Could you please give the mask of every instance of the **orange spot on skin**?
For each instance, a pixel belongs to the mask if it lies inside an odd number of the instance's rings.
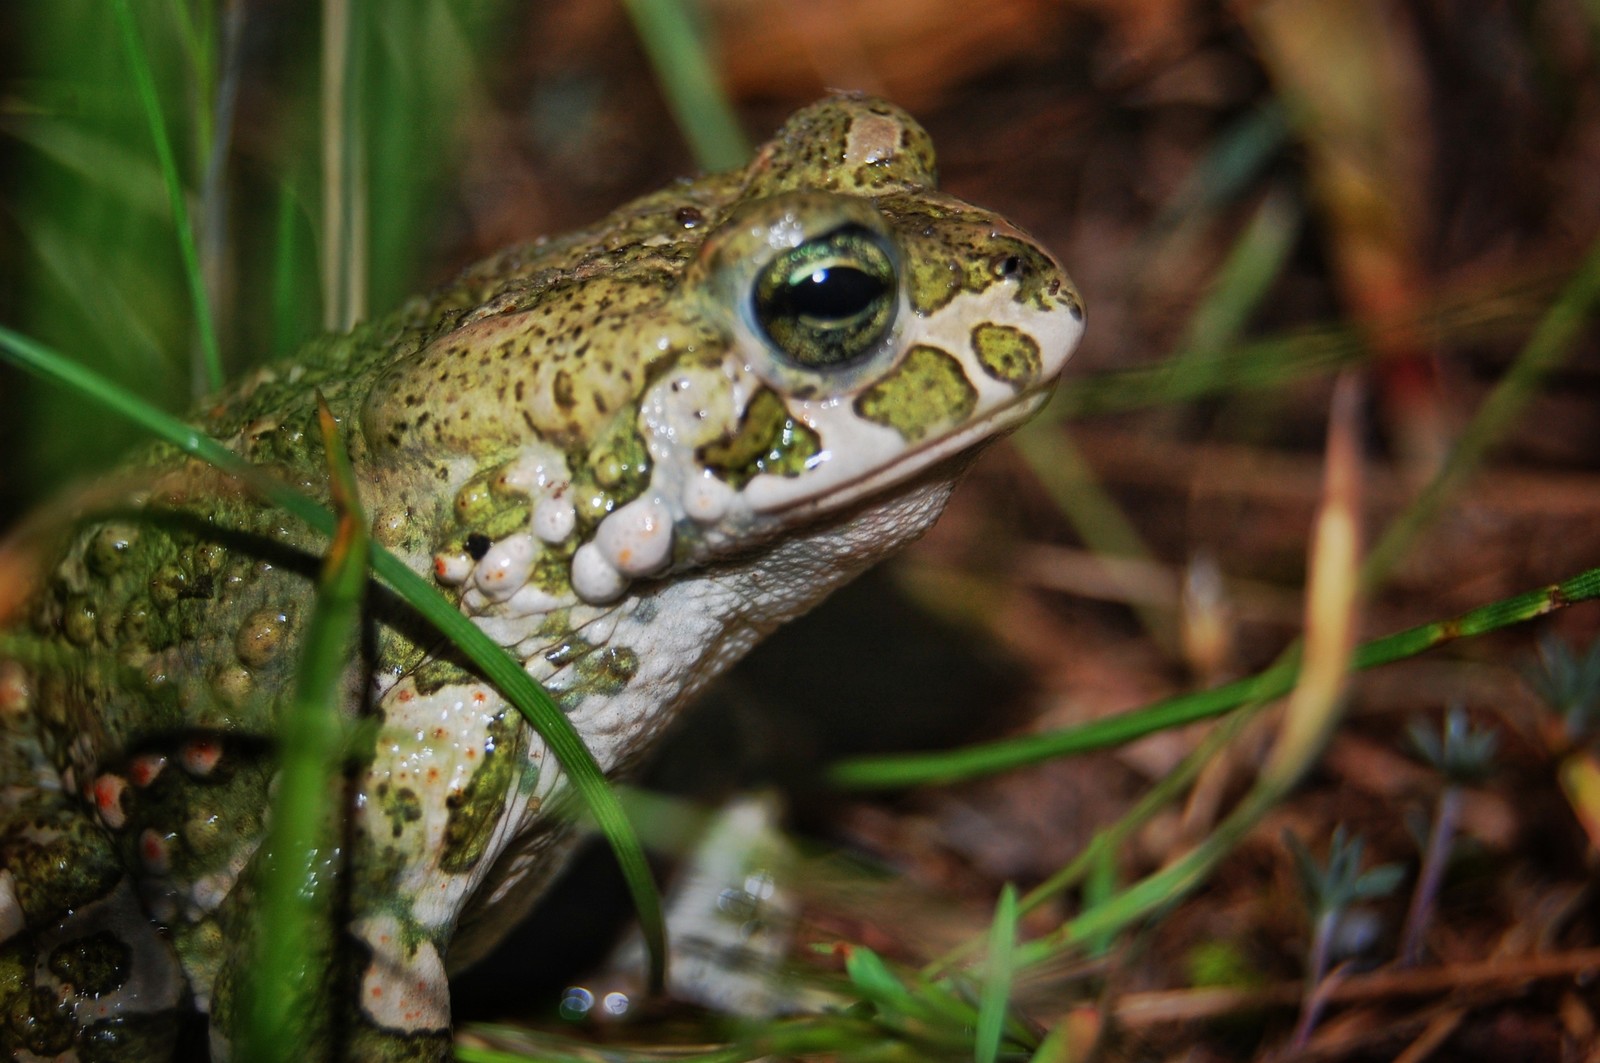
[[[141,788],[149,786],[166,766],[167,761],[165,756],[153,754],[147,754],[135,758],[130,765],[129,774],[134,784]]]
[[[222,757],[222,748],[220,742],[210,738],[195,738],[184,744],[180,753],[181,761],[185,769],[193,774],[203,776],[208,774],[214,770]]]
[[[437,768],[430,768],[428,772],[428,781],[431,783],[435,783],[440,779],[440,774]]]
[[[399,692],[396,697],[399,702],[403,703],[407,703],[415,699],[415,694],[412,690],[408,689]]]
[[[479,690],[474,692],[473,697],[474,702],[480,705],[488,701],[487,695],[483,691]]]
[[[464,752],[467,759],[474,759],[478,753],[475,747],[468,747]]]
[[[433,733],[433,737],[437,740],[444,740],[448,735],[448,730],[441,726],[436,728]]]
[[[443,578],[446,573],[446,563],[444,557],[436,557],[434,565],[437,577]]]
[[[370,993],[374,999],[381,998],[383,994],[383,989],[379,986],[375,986],[371,988]]]
[[[148,869],[157,873],[166,873],[169,864],[166,840],[154,829],[146,829],[140,836],[139,842],[140,854]]]
[[[108,772],[98,777],[92,785],[90,799],[95,805],[104,824],[114,830],[120,829],[126,824],[126,817],[122,808],[122,797],[127,784],[125,780]]]

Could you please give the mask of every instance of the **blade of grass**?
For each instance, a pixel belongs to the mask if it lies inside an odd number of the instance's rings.
[[[304,208],[291,183],[286,180],[280,185],[278,210],[275,226],[271,288],[272,323],[272,353],[274,357],[288,354],[314,332],[317,318],[314,311],[306,311],[306,304],[315,304],[319,291],[302,283],[307,271],[302,270],[302,257],[308,257]]]
[[[617,798],[588,748],[550,696],[502,649],[397,556],[377,546],[372,553],[372,570],[429,624],[450,640],[531,723],[558,759],[613,850],[633,898],[650,958],[650,981],[653,991],[664,985],[666,965],[665,936],[660,900],[641,846]],[[48,348],[9,329],[0,327],[0,349],[13,364],[96,402],[129,419],[152,434],[242,480],[274,503],[326,536],[335,531],[333,514],[299,491],[265,475],[197,429],[153,407]]]
[[[623,0],[680,129],[689,142],[698,164],[708,172],[724,171],[743,165],[752,151],[731,106],[715,76],[714,66],[696,26],[698,21],[680,0]]]
[[[1319,757],[1340,718],[1359,612],[1361,585],[1358,575],[1361,564],[1362,461],[1359,441],[1359,389],[1355,377],[1347,375],[1338,380],[1332,397],[1322,498],[1310,548],[1303,661],[1287,704],[1282,726],[1261,776],[1261,783],[1285,794]]]
[[[8,118],[0,120],[0,127],[8,134],[69,171],[122,208],[145,215],[165,217],[171,206],[158,165],[110,138],[53,115],[41,114],[20,121]]]
[[[116,16],[138,95],[149,126],[168,195],[174,229],[179,245],[194,313],[199,343],[200,361],[195,374],[196,396],[220,388],[224,379],[220,351],[200,265],[194,230],[188,212],[185,194],[150,67],[128,0],[113,0],[113,11]]]
[[[226,255],[229,236],[229,188],[226,177],[243,62],[244,13],[242,0],[225,0],[219,63],[217,45],[217,15],[205,4],[204,45],[196,57],[197,98],[211,105],[195,107],[202,132],[196,145],[201,175],[197,232],[201,273],[209,306],[224,308],[230,305],[224,294]]]
[[[924,1004],[916,998],[873,950],[863,946],[854,946],[849,948],[845,958],[845,970],[852,984],[862,999],[875,1004],[881,1018],[892,1021],[902,1017],[914,1017],[924,1013]]]
[[[493,108],[486,78],[485,45],[509,39],[503,31],[512,9],[504,4],[465,5],[432,0],[385,5],[381,18],[372,18],[361,87],[363,142],[373,149],[362,153],[364,210],[360,245],[364,256],[364,303],[378,313],[396,305],[418,287],[416,264],[427,259],[425,243],[435,235],[429,221],[438,217],[434,201],[445,170],[458,164],[464,152],[450,150],[464,138],[462,116],[487,113]]]
[[[1206,376],[1217,368],[1217,354],[1232,342],[1280,272],[1299,227],[1299,211],[1284,193],[1266,197],[1236,241],[1214,285],[1190,319],[1184,344],[1165,364],[1170,371],[1184,373],[1189,387],[1211,388],[1217,385]],[[1062,426],[1041,419],[1026,426],[1010,440],[1058,508],[1094,554],[1103,556],[1149,560],[1152,554],[1114,499],[1099,485]],[[1123,583],[1123,599],[1134,609],[1147,632],[1168,654],[1178,650],[1180,640],[1170,611],[1144,603],[1137,589],[1118,579],[1119,568],[1105,569],[1112,581]]]
[[[322,99],[323,255],[324,327],[332,331],[347,331],[363,318],[366,262],[364,241],[363,134],[358,95],[364,48],[363,6],[347,0],[325,0],[323,6]]]
[[[1323,494],[1309,555],[1304,662],[1285,711],[1285,719],[1256,783],[1233,811],[1199,845],[1164,868],[1068,922],[1046,937],[1019,948],[1018,966],[1054,961],[1062,952],[1103,938],[1158,910],[1171,905],[1208,878],[1215,866],[1276,806],[1318,758],[1337,721],[1349,675],[1358,603],[1360,468],[1357,389],[1353,378],[1345,378],[1335,390],[1330,421]]]
[[[946,752],[843,760],[828,769],[831,784],[852,789],[882,789],[951,782],[997,773],[1050,759],[1116,746],[1154,732],[1218,716],[1250,703],[1277,699],[1292,690],[1299,668],[1298,660],[1287,658],[1253,676],[1223,686],[1163,699],[1146,706],[1074,728],[982,744]],[[1352,655],[1351,668],[1362,671],[1403,660],[1458,639],[1476,637],[1600,597],[1600,568],[1594,568],[1547,586],[1493,602],[1448,619],[1428,623],[1361,644]]]
[[[999,1053],[1010,996],[1013,972],[1012,957],[1016,936],[1018,912],[1015,888],[1008,882],[1001,891],[990,931],[985,976],[980,996],[978,1019],[975,1035],[975,1063],[995,1063]]]
[[[1266,390],[1371,361],[1373,354],[1363,334],[1350,325],[1324,325],[1231,346],[1207,359],[1171,359],[1133,369],[1107,371],[1077,378],[1071,388],[1060,389],[1040,420],[1060,420],[1167,405],[1209,397],[1229,397],[1248,391]],[[1524,330],[1543,315],[1530,309],[1531,304],[1545,305],[1554,286],[1538,281],[1495,292],[1476,290],[1452,296],[1401,325],[1423,330],[1431,342],[1446,345]],[[1563,290],[1570,277],[1562,278]]]
[[[351,465],[331,411],[319,397],[319,423],[329,464],[332,501],[338,524],[325,556],[318,593],[305,635],[294,697],[282,721],[278,783],[263,844],[266,862],[257,915],[257,962],[251,969],[249,1020],[238,1053],[248,1063],[288,1063],[306,1053],[307,1024],[295,1018],[326,990],[311,962],[323,953],[328,928],[319,936],[313,932],[319,917],[330,913],[334,880],[318,869],[338,847],[332,821],[333,785],[342,746],[342,721],[337,711],[338,689],[357,635],[364,589],[367,583],[370,543]]]
[[[1288,124],[1279,101],[1269,100],[1221,128],[1202,157],[1163,206],[1159,215],[1139,238],[1128,260],[1132,268],[1126,283],[1137,292],[1152,294],[1156,279],[1164,273],[1160,263],[1192,257],[1221,220],[1222,214],[1246,194],[1251,185],[1260,183],[1263,170],[1282,153],[1288,141]]]
[[[1208,359],[1179,359],[1134,369],[1108,371],[1078,379],[1072,388],[1060,389],[1046,413],[1053,419],[1067,419],[1167,405],[1208,397],[1275,388],[1311,376],[1320,375],[1366,361],[1370,352],[1355,329],[1343,325],[1320,327],[1242,344]]]
[[[167,6],[172,20],[177,27],[198,100],[213,100],[215,92],[216,62],[216,21],[211,1],[199,5],[199,20],[191,14],[189,0],[168,0]],[[197,123],[196,154],[202,165],[210,153],[213,140],[213,113],[204,108],[197,108],[195,118]],[[237,6],[237,0],[223,0],[231,8]]]
[[[1546,380],[1569,356],[1582,329],[1593,321],[1600,298],[1600,242],[1596,240],[1549,310],[1545,313],[1504,376],[1486,398],[1440,468],[1406,512],[1391,525],[1367,559],[1362,581],[1370,587],[1381,581],[1415,541],[1418,532],[1437,515],[1447,499],[1479,464]]]
[[[1210,215],[1221,205],[1238,197],[1289,142],[1289,125],[1281,100],[1269,99],[1235,121],[1218,136],[1215,146],[1185,179],[1151,228],[1157,232],[1175,227],[1198,215]]]
[[[1011,442],[1058,509],[1078,532],[1088,549],[1097,555],[1148,561],[1154,556],[1115,500],[1100,485],[1064,427],[1033,422],[1011,437]],[[1162,610],[1140,602],[1141,598],[1132,587],[1125,589],[1125,599],[1136,612],[1142,625],[1165,651],[1175,650],[1179,640],[1170,616]],[[1118,570],[1106,569],[1114,581]]]
[[[1208,358],[1233,343],[1280,274],[1300,230],[1301,214],[1297,202],[1280,189],[1266,196],[1235,242],[1209,291],[1191,316],[1178,358]]]
[[[121,369],[132,379],[155,380],[170,379],[174,369],[162,354],[160,342],[151,323],[145,318],[142,307],[130,302],[122,287],[107,272],[107,263],[87,251],[81,240],[63,230],[49,214],[28,217],[20,228],[43,269],[70,304],[78,309],[90,335],[102,350],[118,352]]]
[[[1074,858],[1021,898],[1018,907],[1020,914],[1027,914],[1086,879],[1100,863],[1123,849],[1125,842],[1154,816],[1186,791],[1213,757],[1232,742],[1256,714],[1248,707],[1224,720],[1169,772],[1145,792],[1134,806],[1113,823],[1099,830]],[[922,968],[922,977],[931,979],[939,976],[978,951],[982,939],[974,937]]]

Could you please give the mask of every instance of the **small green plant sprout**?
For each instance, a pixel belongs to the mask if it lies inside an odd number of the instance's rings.
[[[1575,653],[1562,639],[1547,635],[1539,644],[1537,666],[1525,671],[1526,680],[1535,693],[1555,715],[1563,726],[1566,746],[1582,744],[1595,736],[1600,727],[1600,640],[1596,640],[1584,654]]]
[[[1561,640],[1548,636],[1540,642],[1538,666],[1525,671],[1526,681],[1553,714],[1541,731],[1546,745],[1560,760],[1557,771],[1562,790],[1589,839],[1592,848],[1600,851],[1600,765],[1589,745],[1600,729],[1600,639],[1593,643],[1585,654],[1576,654]]]
[[[1342,823],[1334,831],[1330,841],[1326,866],[1319,864],[1299,839],[1286,832],[1284,839],[1294,861],[1312,923],[1312,938],[1300,1016],[1290,1044],[1293,1051],[1303,1050],[1319,1016],[1334,979],[1329,979],[1329,968],[1342,927],[1356,915],[1354,906],[1392,894],[1405,874],[1399,864],[1384,864],[1362,871],[1364,840],[1358,835],[1350,835]]]
[[[1413,748],[1420,757],[1443,776],[1450,786],[1468,786],[1482,782],[1491,773],[1498,740],[1498,733],[1492,728],[1474,728],[1461,705],[1455,705],[1446,713],[1442,729],[1437,734],[1422,723],[1413,723],[1408,732]]]
[[[1423,937],[1431,921],[1437,896],[1450,857],[1460,819],[1464,789],[1485,779],[1492,770],[1498,735],[1492,728],[1474,729],[1461,705],[1447,711],[1441,731],[1437,733],[1420,723],[1413,724],[1408,733],[1416,753],[1443,776],[1445,784],[1439,796],[1428,832],[1402,935],[1399,959],[1402,966],[1414,966],[1421,957]]]
[[[1004,944],[1015,934],[1015,897],[1008,900],[1002,900],[990,937],[992,953],[986,977],[980,985],[961,975],[936,980],[894,970],[875,952],[861,945],[839,945],[856,1002],[842,1014],[860,1024],[848,1038],[853,1046],[842,1058],[903,1058],[908,1048],[916,1059],[976,1059],[978,1063],[1027,1059],[1039,1046],[1038,1031],[1010,1012],[1007,1003],[1011,980],[1010,950]]]

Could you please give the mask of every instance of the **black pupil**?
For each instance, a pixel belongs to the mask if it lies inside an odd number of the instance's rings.
[[[815,270],[804,278],[789,284],[789,306],[799,315],[819,320],[845,320],[859,315],[884,293],[886,286],[883,281],[863,271],[845,266],[835,266]]]

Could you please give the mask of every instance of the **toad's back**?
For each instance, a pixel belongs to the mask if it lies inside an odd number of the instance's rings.
[[[204,410],[203,427],[241,455],[318,496],[326,496],[324,460],[312,420],[319,391],[340,419],[376,540],[420,571],[551,690],[608,772],[634,764],[688,698],[771,630],[924,529],[937,516],[966,454],[1039,408],[1082,329],[1082,304],[1047,253],[998,217],[933,191],[933,149],[916,122],[882,101],[840,96],[797,113],[745,171],[676,184],[570,236],[508,250],[472,268],[446,290],[247,378]],[[205,1024],[214,1056],[229,1054],[255,940],[261,838],[275,774],[275,738],[314,595],[317,539],[225,478],[165,447],[154,447],[100,497],[116,497],[74,530],[0,663],[0,1045],[21,1059],[168,1059],[186,1028]],[[565,787],[558,764],[495,689],[462,667],[428,630],[384,595],[370,595],[366,649],[348,670],[344,714],[370,718],[373,747],[346,768],[343,844],[327,860],[343,901],[310,968],[297,1051],[310,1058],[444,1059],[450,1047],[446,970],[473,960],[526,909],[559,863],[563,825],[543,807]]]

